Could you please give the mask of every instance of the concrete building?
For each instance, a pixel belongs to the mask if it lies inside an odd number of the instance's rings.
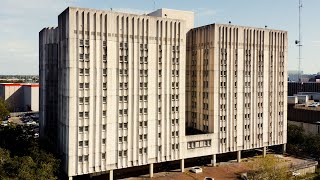
[[[40,33],[40,82],[43,86],[41,90],[41,129],[51,129],[45,117],[48,117],[50,104],[54,102],[58,105],[57,117],[49,119],[51,126],[57,126],[58,148],[63,157],[65,170],[69,177],[85,174],[91,174],[110,171],[112,177],[112,170],[161,162],[183,159],[185,122],[185,58],[186,22],[182,20],[171,19],[177,11],[166,10],[167,18],[163,18],[161,14],[157,15],[136,15],[90,9],[74,8],[67,8],[59,17],[58,28],[45,28]],[[47,93],[50,86],[58,88],[51,102]],[[193,19],[189,19],[188,25],[193,24]],[[184,12],[188,18],[192,12]],[[51,84],[47,83],[47,79],[52,79]],[[58,53],[53,49],[58,45]],[[56,80],[51,76],[57,76]]]
[[[299,126],[303,128],[307,133],[315,135],[320,134],[320,93],[314,92],[298,92],[300,93],[293,95],[295,96],[288,96],[288,123],[290,124]]]
[[[302,127],[303,128],[305,132],[310,133],[308,134],[319,135],[320,133],[320,107],[309,107],[302,104],[303,105],[294,104],[296,105],[288,105],[288,124],[290,124]]]
[[[40,32],[39,41],[39,60],[39,78],[41,86],[40,87],[40,110],[39,114],[40,120],[40,135],[45,136],[51,139],[56,139],[58,132],[58,120],[57,122],[58,114],[58,76],[59,38],[59,33],[58,28],[45,28]]]
[[[36,84],[31,84],[11,83],[1,83],[0,86],[0,98],[4,99],[9,105],[9,110],[13,112],[34,111],[39,111],[39,84],[35,83]]]
[[[294,94],[298,94],[300,92],[320,92],[320,83],[316,82],[307,82],[303,83],[295,82],[288,82],[288,94],[289,96],[293,96]]]
[[[228,152],[237,152],[239,162],[241,158],[241,150],[259,148],[263,148],[265,156],[267,146],[286,144],[286,106],[285,108],[287,93],[286,71],[287,55],[287,33],[282,31],[223,25],[211,25],[193,29],[193,12],[164,9],[158,10],[147,15],[138,15],[99,10],[69,7],[59,15],[57,28],[45,28],[40,33],[40,68],[41,98],[40,118],[41,136],[56,140],[57,147],[62,157],[64,170],[71,180],[73,176],[87,174],[94,175],[107,172],[112,180],[113,171],[136,166],[149,165],[151,178],[153,174],[153,167],[155,163],[180,160],[182,172],[184,169],[184,159],[211,155],[215,166],[216,154]],[[234,53],[233,48],[237,49],[239,57],[227,56],[224,69],[220,69],[220,52],[222,47],[224,53]],[[250,40],[239,35],[232,43],[226,39],[233,34],[223,34],[219,28],[245,35]],[[189,125],[206,133],[186,136],[186,129]],[[232,75],[235,69],[231,66],[238,66],[239,79],[232,89],[235,79]],[[236,115],[234,103],[238,103],[237,120],[230,117]],[[195,44],[199,56],[195,58],[193,49]],[[225,79],[220,87],[220,71]],[[223,105],[219,99],[222,92],[225,99]],[[195,79],[190,73],[200,78],[194,83]],[[198,89],[192,89],[191,83],[195,84]],[[238,100],[232,96],[238,92]],[[226,40],[217,40],[220,35]],[[194,102],[198,108],[191,108]],[[198,100],[194,101],[194,92]],[[50,106],[58,110],[49,110]],[[45,130],[53,132],[51,136]],[[208,73],[202,69],[209,68]],[[50,113],[53,117],[46,119]],[[247,54],[251,55],[247,58],[243,58]],[[198,64],[191,68],[192,63]],[[205,67],[203,63],[211,65]],[[202,93],[206,98],[202,100]],[[201,111],[205,107],[205,114]],[[223,114],[225,110],[230,114]],[[245,109],[241,104],[246,104]],[[220,116],[225,117],[220,121]],[[236,58],[238,64],[234,64]]]
[[[229,25],[212,24],[190,30],[187,35],[187,60],[186,85],[187,109],[186,122],[188,126],[212,134],[214,140],[212,153],[215,154],[258,148],[262,148],[275,145],[286,144],[287,136],[287,46],[287,32],[284,31]]]

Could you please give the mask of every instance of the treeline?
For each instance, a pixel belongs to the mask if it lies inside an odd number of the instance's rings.
[[[9,180],[30,180],[41,180],[45,179],[50,180],[57,179],[59,170],[60,161],[42,147],[38,140],[33,138],[32,132],[30,132],[23,126],[9,126],[0,128],[0,179]]]
[[[314,135],[306,133],[303,129],[304,128],[294,125],[289,125],[288,123],[288,129],[287,127],[288,132],[287,141],[287,153],[299,156],[303,155],[315,158],[319,161],[320,159],[320,135]]]
[[[8,103],[6,103],[1,97],[0,100],[0,124],[5,118],[6,117],[10,114],[10,113],[8,109],[9,107]]]

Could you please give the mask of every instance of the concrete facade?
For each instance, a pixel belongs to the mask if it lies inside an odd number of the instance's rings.
[[[39,100],[40,108],[39,116],[40,118],[40,136],[50,138],[57,146],[57,142],[58,123],[57,118],[58,120],[58,73],[59,39],[59,28],[44,28],[39,34],[39,81],[41,85],[40,88],[40,102]]]
[[[187,107],[186,120],[187,126],[200,130],[206,133],[212,133],[214,150],[214,154],[258,148],[275,145],[285,144],[287,139],[287,47],[287,32],[275,30],[229,25],[212,24],[190,30],[187,35],[187,50],[186,95]]]
[[[0,98],[4,99],[9,105],[9,110],[13,112],[34,111],[39,111],[39,84],[31,84],[11,83],[4,83],[0,84]]]
[[[239,37],[239,76],[237,93],[240,101],[233,101],[234,88],[229,88],[222,107],[219,99],[220,89],[220,50],[227,52],[232,49],[227,47],[228,41],[218,41],[217,37],[221,36],[221,28],[235,32],[237,28],[221,25],[209,25],[205,36],[196,33],[202,28],[193,29],[193,12],[164,9],[158,10],[147,15],[128,14],[111,11],[77,8],[70,7],[59,15],[57,28],[45,28],[40,33],[40,78],[41,88],[40,128],[56,132],[55,137],[58,149],[63,158],[64,169],[69,177],[86,174],[109,173],[112,179],[114,170],[136,166],[149,165],[149,173],[152,178],[154,164],[169,161],[180,160],[182,172],[184,169],[184,159],[205,156],[212,156],[215,164],[217,154],[238,151],[238,161],[241,161],[241,150],[257,148],[286,143],[286,107],[275,105],[281,103],[286,104],[287,88],[286,80],[287,34],[282,31],[258,30],[266,33],[265,44],[258,46],[264,49],[265,59],[251,58],[252,67],[268,67],[272,68],[259,73],[255,71],[250,75],[244,76],[244,52],[249,52],[249,44],[245,49]],[[202,112],[201,108],[191,109],[194,90],[198,97],[196,104],[208,103],[208,117],[201,113],[196,114],[198,124],[191,127],[201,130],[205,130],[206,134],[190,135],[186,136],[186,125],[191,126],[194,118],[191,112]],[[230,78],[225,81],[232,87],[234,79],[231,75],[234,58],[229,57],[227,65],[223,71]],[[201,54],[207,54],[209,72],[205,84],[202,77],[203,71],[200,64],[204,63]],[[56,101],[56,119],[46,119],[49,113],[49,106]],[[197,90],[190,89],[194,79],[190,75],[191,71],[199,76]],[[232,119],[234,102],[238,103],[238,122]],[[261,49],[254,49],[258,44],[250,35],[252,52],[261,52]],[[249,83],[248,78],[252,83],[252,94],[245,98],[243,94],[251,92],[249,88],[245,88],[244,83]],[[254,28],[238,27],[240,32],[255,33]],[[58,53],[49,53],[53,47],[48,49],[47,44],[55,44],[58,48]],[[192,45],[197,43],[199,58],[194,58]],[[229,113],[223,121],[219,121],[222,111],[225,107]],[[52,99],[47,94],[49,87],[57,88]],[[252,105],[246,111],[241,105],[250,100]],[[203,51],[203,45],[208,42],[213,47]],[[268,44],[269,34],[274,35],[273,44]],[[204,92],[208,92],[206,102],[200,99]],[[269,53],[276,57],[273,62],[266,57]],[[56,131],[49,126],[48,121],[56,125]],[[199,65],[194,69],[190,66],[192,61]],[[273,71],[280,76],[267,76]],[[253,114],[244,120],[244,114]],[[259,88],[253,88],[253,84],[259,84]],[[217,42],[223,42],[227,46],[222,48],[222,43]],[[52,85],[47,84],[50,77]],[[200,115],[206,119],[204,124]],[[270,60],[274,66],[269,66]],[[267,81],[261,81],[265,77]]]
[[[305,131],[307,133],[315,135],[319,135],[320,133],[320,107],[308,107],[307,105],[301,104],[298,104],[294,105],[288,105],[288,124],[290,124],[302,127]]]
[[[163,8],[158,10],[157,10],[148,14],[150,16],[154,16],[163,18],[167,19],[176,19],[185,21],[185,25],[186,31],[187,33],[189,30],[194,28],[194,12],[186,11],[182,11],[178,10],[168,9]]]
[[[46,79],[54,74],[50,72],[50,60],[57,61],[57,102],[58,106],[57,125],[57,145],[62,156],[65,170],[68,176],[106,172],[111,170],[181,159],[183,155],[181,149],[185,126],[185,51],[186,34],[185,21],[148,15],[136,15],[90,9],[74,8],[69,8],[59,15],[58,34],[52,33],[53,29],[47,28],[40,31],[40,81],[43,85],[41,102],[43,107],[40,112],[43,124],[42,128],[46,127],[49,101],[45,92],[49,86]],[[48,52],[47,44],[55,44],[58,37],[58,58]],[[172,16],[177,11],[171,11]]]

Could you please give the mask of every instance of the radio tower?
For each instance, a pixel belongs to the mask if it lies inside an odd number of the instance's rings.
[[[298,79],[300,83],[301,81],[301,68],[302,52],[302,43],[301,28],[301,20],[302,6],[303,8],[302,4],[302,0],[299,0],[299,40],[296,40],[295,43],[297,45],[299,49],[298,68]]]

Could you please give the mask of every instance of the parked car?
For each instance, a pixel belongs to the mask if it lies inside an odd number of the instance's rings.
[[[210,177],[205,177],[204,180],[214,180],[214,178]]]
[[[30,121],[25,124],[29,125],[36,125],[38,124],[34,121]]]
[[[34,138],[39,138],[39,133],[35,133],[34,136]]]
[[[2,121],[1,126],[8,126],[8,121]]]
[[[190,171],[194,173],[202,173],[202,168],[197,166],[196,167],[192,167]]]
[[[309,103],[308,107],[318,107],[320,104],[319,102],[314,102],[310,104]]]

